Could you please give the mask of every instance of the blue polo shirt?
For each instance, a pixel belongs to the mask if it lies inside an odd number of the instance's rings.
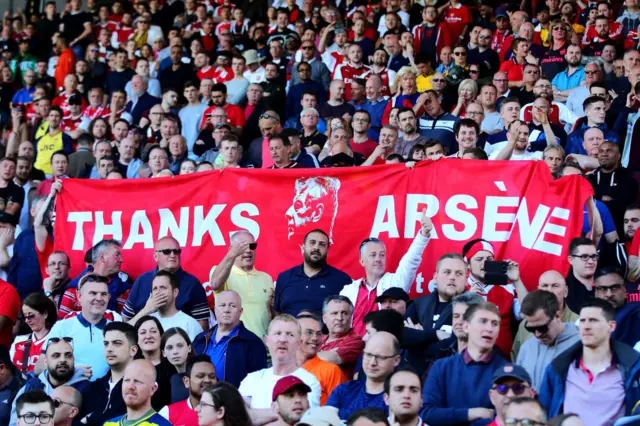
[[[381,97],[374,102],[368,99],[364,104],[362,109],[368,112],[371,118],[370,127],[368,131],[368,137],[373,140],[378,141],[380,132],[382,125],[382,121],[385,109],[389,101],[387,97]]]
[[[326,405],[337,408],[340,419],[346,421],[352,414],[361,409],[370,407],[379,409],[388,415],[388,407],[384,402],[383,398],[384,392],[377,394],[370,394],[366,392],[366,382],[356,380],[341,384],[333,390],[328,399]]]
[[[208,320],[209,316],[209,310],[207,298],[204,288],[198,279],[194,276],[181,269],[174,274],[180,282],[179,293],[176,300],[176,305],[177,309],[198,320]],[[157,268],[140,275],[134,284],[128,299],[122,311],[122,315],[128,318],[132,318],[144,307],[148,300],[151,293],[153,279],[159,268]]]
[[[214,365],[217,377],[219,381],[225,381],[225,362],[229,343],[233,337],[237,336],[241,325],[237,325],[228,335],[222,337],[220,341],[216,342],[215,338],[218,325],[211,335],[211,340],[206,350],[205,354],[209,356],[213,365]]]
[[[304,272],[303,265],[298,265],[279,274],[276,283],[274,299],[274,311],[289,314],[295,317],[301,310],[310,310],[318,312],[322,312],[322,305],[324,300],[327,296],[339,294],[345,285],[349,284],[353,281],[347,274],[329,265],[325,265],[323,269],[312,277],[308,277]]]
[[[107,308],[113,311],[118,311],[118,297],[128,290],[132,287],[131,281],[128,275],[123,272],[119,272],[118,274],[114,275],[108,285],[108,287],[110,298]],[[78,288],[79,280],[85,275],[93,272],[93,266],[88,266],[74,279],[68,284],[67,288]]]
[[[558,90],[562,91],[574,88],[579,86],[581,82],[585,79],[585,75],[584,66],[580,66],[577,71],[570,75],[568,75],[568,68],[562,72],[556,74],[552,81],[552,85],[556,87]]]

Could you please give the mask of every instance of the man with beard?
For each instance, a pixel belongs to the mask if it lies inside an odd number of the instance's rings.
[[[279,274],[276,281],[274,304],[274,312],[296,315],[303,310],[319,312],[323,309],[323,302],[327,297],[340,293],[344,286],[351,282],[351,278],[345,273],[327,264],[327,257],[330,246],[329,236],[323,230],[317,229],[306,234],[302,248],[304,260],[303,264],[294,267]]]
[[[321,359],[318,355],[322,341],[322,325],[320,319],[316,316],[310,313],[303,311],[297,318],[302,330],[302,336],[301,343],[296,356],[299,365],[314,375],[320,383],[321,387],[321,394],[320,403],[323,407],[327,401],[329,396],[338,385],[347,381],[347,377],[338,365],[329,362]]]
[[[237,387],[248,374],[266,367],[267,363],[266,350],[261,338],[246,329],[240,317],[243,313],[242,302],[237,292],[228,289],[216,295],[214,313],[217,321],[217,325],[196,337],[193,342],[193,351],[197,354],[207,355],[213,363],[217,380],[227,382]]]
[[[198,415],[195,409],[199,404],[204,388],[218,383],[215,369],[208,355],[197,355],[188,360],[185,375],[182,380],[184,385],[185,399],[181,400],[175,393],[175,389],[172,389],[172,399],[180,401],[163,408],[158,413],[174,425],[196,425],[198,422]]]
[[[553,87],[548,79],[542,78],[534,83],[533,93],[536,98],[544,98],[551,104],[547,114],[552,126],[563,126],[568,125],[573,126],[578,118],[564,103],[555,101]],[[532,113],[533,109],[533,103],[529,103],[521,107],[520,114],[520,119],[529,122],[534,118]],[[563,146],[566,140],[566,135],[562,129],[564,136],[554,129],[554,133],[561,138]]]
[[[467,61],[472,64],[476,63],[477,64],[484,62],[490,70],[492,74],[498,71],[499,67],[499,56],[491,47],[492,31],[488,28],[483,28],[478,35],[478,46],[468,51]]]
[[[76,389],[81,393],[83,397],[88,397],[90,388],[89,383],[85,377],[85,370],[82,368],[75,368],[75,361],[70,339],[49,338],[46,350],[43,349],[44,357],[39,358],[44,361],[45,370],[36,377],[29,379],[16,395],[12,406],[11,415],[10,426],[16,426],[17,420],[16,402],[22,394],[33,389],[41,389],[49,396],[55,388],[63,385],[70,386]]]
[[[529,143],[529,129],[526,123],[520,120],[515,120],[509,125],[507,134],[508,142],[497,144],[489,158],[491,160],[542,160],[542,151],[532,152],[528,151]]]
[[[354,79],[359,78],[363,78],[370,72],[371,68],[363,63],[363,53],[361,47],[357,44],[352,44],[349,48],[347,54],[348,60],[337,66],[334,72],[334,80],[342,80],[345,85],[345,101],[351,101],[351,85]]]
[[[614,307],[616,314],[616,328],[612,335],[612,339],[625,344],[632,346],[636,345],[640,340],[640,330],[638,326],[640,323],[640,304],[632,302],[628,300],[623,271],[618,268],[602,268],[596,272],[594,286],[596,298],[608,301]]]
[[[391,95],[390,87],[395,83],[396,72],[387,68],[387,66],[389,55],[384,48],[379,48],[374,52],[371,70],[366,79],[368,81],[370,76],[375,75],[380,78],[381,86],[379,96],[387,97]]]
[[[241,319],[247,329],[259,336],[265,336],[270,318],[270,303],[274,291],[273,280],[270,275],[255,268],[257,244],[254,237],[249,231],[243,230],[235,233],[231,236],[229,251],[218,265],[213,266],[209,274],[212,289],[217,295],[224,291],[233,290],[239,294],[243,304],[249,307],[242,314]]]
[[[109,366],[109,372],[91,384],[90,392],[91,398],[85,401],[85,409],[88,414],[87,424],[91,426],[101,426],[109,419],[126,414],[126,406],[123,399],[122,389],[124,373],[127,367],[134,359],[138,351],[137,340],[137,335],[133,326],[123,322],[111,322],[105,326],[103,335],[104,355]]]
[[[273,426],[292,426],[297,424],[301,420],[302,416],[309,408],[309,401],[307,395],[312,389],[296,376],[287,376],[280,379],[276,384],[272,395],[274,410],[278,417],[277,421],[271,424]]]
[[[171,87],[179,93],[183,93],[184,89],[184,84],[189,81],[198,81],[198,78],[196,74],[193,70],[190,64],[186,64],[182,62],[182,45],[175,45],[171,47],[170,53],[171,65],[167,68],[161,71],[158,76],[161,86],[165,90]]]
[[[425,424],[422,420],[419,415],[423,403],[422,398],[422,381],[415,371],[406,367],[399,367],[390,375],[385,379],[384,390],[384,402],[387,404],[389,412],[389,422],[401,426],[422,426]]]
[[[208,124],[208,116],[218,107],[223,108],[226,113],[228,121],[226,122],[234,129],[232,129],[237,135],[241,136],[245,125],[245,117],[243,109],[236,105],[231,104],[227,102],[227,87],[222,83],[216,83],[213,87],[211,97],[213,105],[206,109],[200,124],[200,130],[209,125]]]
[[[466,279],[467,267],[461,255],[454,253],[450,253],[442,256],[437,262],[434,277],[436,288],[430,295],[415,299],[408,308],[406,314],[407,324],[413,328],[418,328],[425,336],[425,340],[433,342],[441,341],[451,337],[452,299],[466,290]]]
[[[404,107],[398,111],[398,119],[399,127],[402,132],[403,136],[398,139],[395,148],[395,152],[406,158],[413,147],[417,144],[424,145],[427,141],[427,139],[419,134],[418,131],[416,115],[413,109]]]
[[[595,194],[595,199],[603,202],[607,207],[611,213],[619,233],[622,234],[624,230],[623,219],[626,207],[637,201],[638,184],[628,169],[620,165],[621,153],[618,145],[609,141],[605,141],[598,147],[598,162],[600,166],[591,173],[586,176],[593,187]]]
[[[319,350],[318,357],[323,360],[327,361],[340,366],[347,377],[352,377],[355,363],[362,352],[364,345],[362,339],[351,327],[353,312],[353,306],[350,300],[344,296],[336,295],[326,297],[323,304],[323,315],[322,319],[328,330],[328,335],[323,337],[322,344]]]
[[[322,118],[328,119],[330,117],[346,117],[344,116],[352,117],[355,111],[355,109],[353,105],[345,101],[346,91],[346,86],[344,81],[335,79],[330,83],[329,94],[329,100],[321,106],[319,111]]]
[[[103,328],[112,321],[122,321],[120,315],[116,313],[109,315],[111,319],[107,319],[105,315],[110,297],[107,278],[93,274],[88,274],[82,277],[78,285],[78,296],[82,311],[76,316],[58,321],[51,330],[49,336],[49,342],[56,338],[62,339],[69,337],[74,340],[73,352],[78,364],[91,372],[91,376],[94,380],[105,375],[109,369],[104,353],[103,336]]]
[[[414,42],[413,47],[415,52],[422,52],[427,55],[431,65],[435,66],[438,62],[442,48],[446,46],[451,46],[450,35],[445,22],[440,23],[438,19],[438,9],[433,5],[426,5],[422,11],[422,16],[423,22],[419,25],[413,28]]]
[[[156,382],[156,369],[150,361],[141,359],[131,362],[125,371],[122,388],[123,398],[127,408],[127,412],[122,416],[110,420],[104,423],[104,426],[118,426],[124,424],[152,424],[158,426],[172,426],[172,424],[154,410],[151,405],[151,399],[154,393],[158,390],[158,386]]]
[[[623,219],[624,231],[625,244],[627,251],[628,255],[638,255],[631,252],[631,248],[632,242],[637,231],[640,226],[640,206],[636,205],[631,205],[626,208]]]
[[[585,78],[585,68],[582,64],[582,51],[579,45],[575,44],[571,44],[567,48],[564,58],[567,63],[567,68],[553,77],[552,83],[554,96],[559,101],[566,101],[573,90],[578,87]]]

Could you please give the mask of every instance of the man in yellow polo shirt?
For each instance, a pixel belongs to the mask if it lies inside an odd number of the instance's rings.
[[[60,150],[64,150],[68,154],[72,154],[73,144],[72,138],[62,131],[60,127],[63,117],[63,112],[59,107],[53,106],[49,112],[47,119],[49,126],[47,133],[36,141],[36,155],[35,168],[41,170],[49,177],[53,174],[51,162],[53,153]]]
[[[271,311],[274,289],[272,277],[254,268],[257,244],[252,234],[247,231],[238,231],[231,238],[231,245],[228,252],[219,265],[214,266],[210,272],[210,284],[216,294],[226,290],[234,290],[240,295],[244,308],[241,319],[246,328],[261,338],[265,337],[271,317]]]

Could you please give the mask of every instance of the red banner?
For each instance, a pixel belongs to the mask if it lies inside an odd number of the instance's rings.
[[[359,243],[367,237],[380,237],[387,245],[387,270],[393,271],[419,230],[421,212],[425,207],[435,226],[412,291],[413,296],[428,292],[436,260],[446,252],[460,252],[466,241],[481,237],[493,243],[498,259],[511,259],[521,264],[523,280],[528,287],[535,287],[540,274],[549,268],[567,273],[567,249],[570,239],[581,234],[584,201],[593,193],[586,179],[572,176],[553,181],[545,164],[541,162],[513,161],[471,161],[445,159],[435,162],[420,163],[415,169],[407,169],[404,165],[329,169],[253,170],[233,169],[166,178],[130,180],[66,180],[57,203],[57,221],[55,227],[55,248],[70,253],[73,275],[82,270],[84,252],[103,238],[114,238],[122,241],[124,252],[123,271],[134,277],[154,267],[153,246],[160,236],[173,235],[183,248],[182,265],[205,283],[212,266],[218,264],[228,250],[230,235],[245,228],[258,240],[256,267],[276,278],[279,273],[303,261],[300,246],[303,236],[310,230],[321,228],[331,236],[328,262],[356,279],[365,274],[359,262]]]

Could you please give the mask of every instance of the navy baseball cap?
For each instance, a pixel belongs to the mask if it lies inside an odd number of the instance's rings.
[[[526,383],[531,384],[532,382],[531,378],[528,372],[522,367],[518,365],[512,364],[505,365],[494,373],[492,380],[494,384],[506,378],[512,378]]]
[[[411,300],[409,296],[403,289],[396,287],[391,287],[383,292],[382,294],[375,299],[375,303],[380,303],[387,299],[402,300],[408,302]]]

